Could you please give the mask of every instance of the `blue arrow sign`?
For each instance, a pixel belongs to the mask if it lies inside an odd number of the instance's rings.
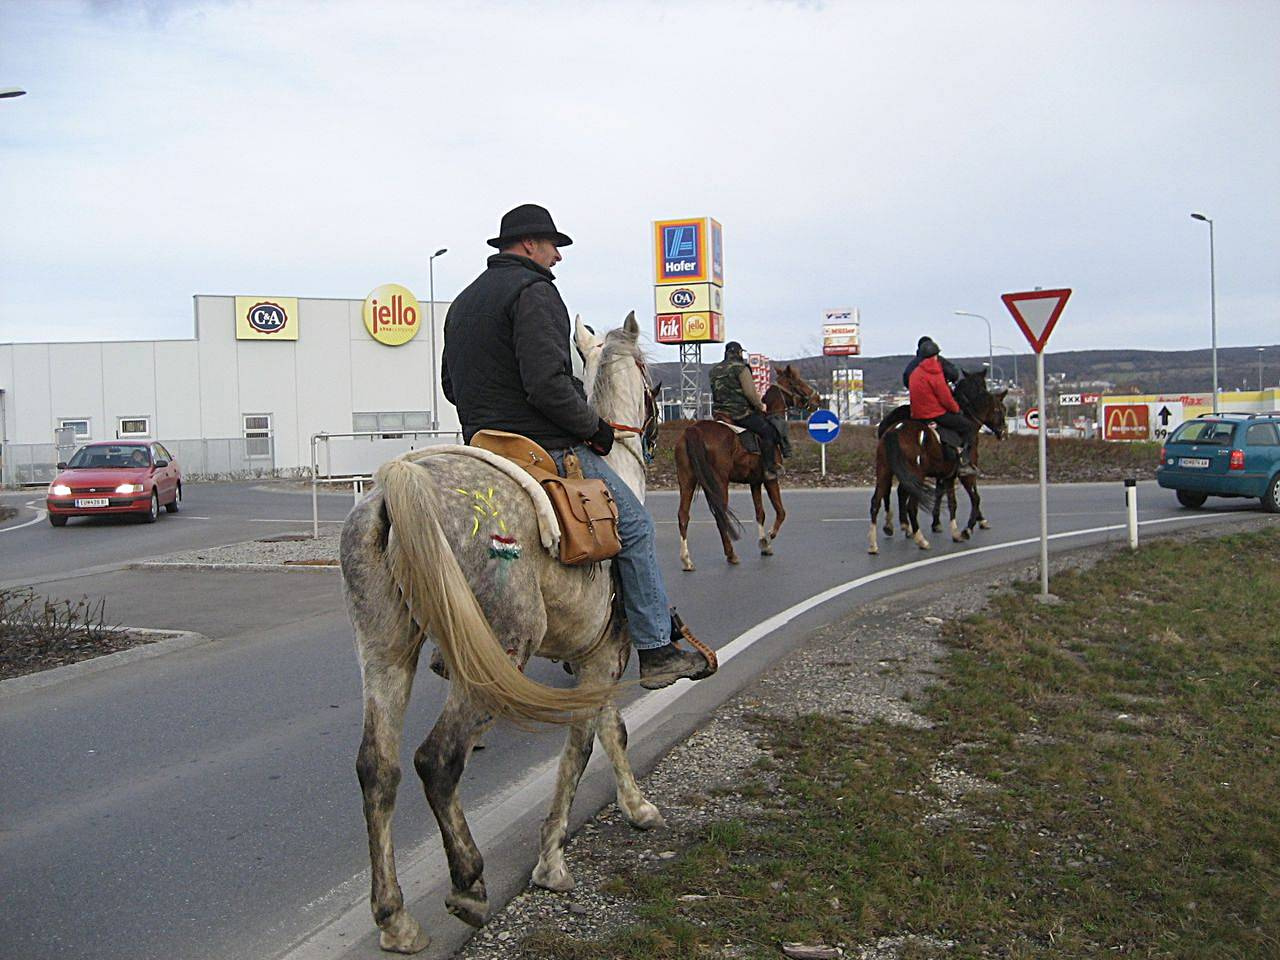
[[[825,444],[836,439],[840,431],[840,423],[836,414],[829,410],[820,410],[811,415],[807,423],[808,432],[815,441]]]

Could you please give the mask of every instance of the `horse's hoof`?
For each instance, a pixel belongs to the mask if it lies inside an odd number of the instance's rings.
[[[878,548],[871,548],[867,551],[869,555],[878,555]]]
[[[890,537],[894,536],[895,531],[893,527],[887,525],[881,529],[886,537]]]
[[[483,926],[488,917],[488,906],[486,890],[482,880],[478,880],[466,891],[452,891],[446,898],[446,905],[448,912],[471,926],[478,928]]]
[[[770,544],[767,542],[761,543],[760,552],[762,556],[772,556],[774,552]]]
[[[389,926],[380,931],[379,944],[382,950],[404,954],[415,954],[426,948],[431,943],[430,938],[416,921],[402,910],[399,916],[390,921]]]
[[[960,538],[959,538],[961,542],[970,540],[971,536],[969,529],[965,529],[961,534]]]
[[[942,527],[940,523],[934,523],[931,527],[932,532],[936,533],[940,533],[942,531]]]
[[[634,813],[626,812],[628,822],[637,829],[646,830],[658,829],[666,827],[666,822],[657,806],[645,800],[636,809]]]
[[[571,891],[576,887],[576,882],[560,857],[559,862],[554,866],[548,866],[540,861],[532,874],[532,881],[535,885],[554,892],[562,893]]]
[[[982,529],[988,529],[991,525],[985,520],[981,520],[978,525]]]
[[[740,563],[740,559],[736,555],[725,558],[730,565],[737,565]]]

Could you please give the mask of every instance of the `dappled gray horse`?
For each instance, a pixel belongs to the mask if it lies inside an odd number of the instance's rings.
[[[612,616],[612,580],[608,568],[565,567],[544,548],[531,499],[518,482],[483,460],[436,451],[415,451],[381,467],[376,489],[351,512],[341,534],[341,567],[363,680],[364,728],[357,764],[368,831],[372,872],[371,906],[383,949],[412,954],[426,947],[430,938],[406,911],[395,868],[391,824],[401,770],[399,759],[404,713],[424,642],[430,639],[441,652],[451,687],[441,715],[414,755],[414,764],[439,825],[451,875],[448,910],[471,925],[482,926],[488,911],[481,856],[467,825],[457,788],[465,765],[478,738],[499,717],[570,724],[554,797],[543,827],[534,883],[559,892],[574,887],[563,857],[571,801],[597,735],[614,767],[619,807],[634,826],[647,829],[664,823],[658,809],[641,795],[626,756],[626,730],[611,696],[631,653],[625,625]],[[643,423],[647,382],[634,314],[602,340],[577,320],[574,342],[583,358],[588,397],[602,418],[621,424]],[[622,433],[607,460],[623,481],[643,499],[645,480],[640,438]],[[578,684],[572,689],[551,688],[527,678],[522,669],[532,655],[561,660],[570,665]]]

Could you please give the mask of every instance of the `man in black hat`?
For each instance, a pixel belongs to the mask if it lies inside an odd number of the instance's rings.
[[[503,215],[498,236],[487,242],[500,251],[488,258],[486,270],[455,298],[448,312],[444,332],[442,384],[445,395],[457,408],[466,441],[483,428],[519,433],[541,444],[560,463],[571,448],[578,457],[585,476],[605,480],[617,503],[622,551],[615,559],[631,639],[638,652],[642,685],[653,690],[706,671],[707,663],[700,653],[679,649],[670,638],[681,629],[671,612],[656,556],[653,521],[643,504],[603,459],[614,444],[614,431],[587,402],[584,388],[572,371],[569,316],[549,269],[562,259],[560,249],[573,242],[557,229],[548,211],[539,205],[523,204]]]
[[[777,431],[766,417],[766,408],[757,390],[741,344],[734,341],[726,344],[723,360],[711,368],[710,379],[713,413],[724,416],[755,434],[760,440],[762,474],[766,480],[777,480],[776,450],[779,439]]]

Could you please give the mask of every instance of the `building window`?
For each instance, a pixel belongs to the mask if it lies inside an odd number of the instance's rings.
[[[381,439],[399,439],[407,432],[431,430],[431,414],[427,411],[404,411],[402,412],[353,413],[353,431],[358,433],[381,434]]]
[[[130,417],[119,419],[118,424],[117,437],[122,439],[127,438],[141,438],[150,436],[149,417]]]
[[[58,421],[60,428],[75,430],[75,441],[81,441],[87,440],[91,438],[90,419],[77,419],[63,418]]]
[[[245,446],[245,455],[249,458],[270,458],[272,451],[271,447],[272,441],[271,418],[270,414],[243,415]]]

